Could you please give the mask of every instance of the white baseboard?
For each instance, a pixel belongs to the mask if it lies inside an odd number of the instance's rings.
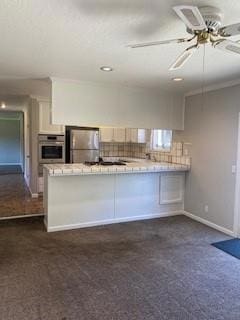
[[[48,226],[45,220],[44,218],[44,223],[46,227],[48,232],[51,232],[69,230],[83,228],[98,226],[111,224],[128,222],[135,221],[145,220],[159,218],[181,215],[183,213],[180,211],[175,211],[171,212],[167,212],[156,214],[143,216],[139,216],[127,217],[115,219],[102,220],[90,222],[82,223],[71,224],[67,225],[53,226]]]
[[[190,218],[208,226],[226,234],[230,236],[234,237],[234,231],[228,229],[211,222],[207,220],[192,214],[188,212],[183,210],[182,213],[184,215]]]
[[[34,198],[38,198],[39,194],[37,193],[33,193],[29,185],[27,185],[29,190],[31,194],[31,197]]]
[[[7,165],[12,166],[10,165],[14,166],[18,166],[18,165],[22,167],[22,164],[20,163],[0,163],[0,167],[2,165],[6,166]]]
[[[47,223],[46,216],[44,213],[44,222],[43,220],[44,224],[44,225],[47,231],[48,231]]]
[[[39,194],[37,193],[32,193],[31,191],[31,197],[34,198],[38,198],[39,196]]]
[[[45,214],[30,214],[26,215],[22,215],[14,216],[4,217],[0,217],[0,220],[9,220],[22,218],[26,218],[39,216],[43,216]]]

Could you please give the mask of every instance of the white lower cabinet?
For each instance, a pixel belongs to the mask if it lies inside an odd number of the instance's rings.
[[[160,177],[160,204],[166,204],[179,203],[183,201],[184,193],[184,179],[186,177],[182,174],[162,174]]]
[[[159,174],[151,173],[141,173],[143,174],[138,174],[118,175],[116,180],[115,199],[115,218],[128,218],[134,216],[138,217],[158,214],[160,209],[159,202]]]
[[[140,173],[118,174],[105,174],[70,176],[61,176],[57,177],[45,175],[44,183],[46,187],[44,193],[46,218],[48,231],[53,231],[100,225],[125,221],[137,220],[153,218],[169,215],[181,211],[183,207],[183,197],[181,202],[177,195],[183,194],[183,184],[177,182],[184,178],[184,173],[179,173]],[[164,196],[164,203],[161,203],[161,197],[164,190],[161,188],[166,188]],[[161,183],[161,176],[165,176],[164,181],[169,181],[165,184]],[[170,183],[171,187],[166,184]]]

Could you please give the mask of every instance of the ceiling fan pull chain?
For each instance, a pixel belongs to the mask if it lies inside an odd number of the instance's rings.
[[[204,101],[205,103],[204,99],[204,95],[205,79],[206,81],[205,76],[205,69],[206,53],[206,44],[204,44],[203,47],[203,52],[202,67],[202,115],[204,111],[204,103],[205,105]]]

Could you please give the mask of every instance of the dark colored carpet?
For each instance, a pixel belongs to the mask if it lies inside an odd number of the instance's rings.
[[[22,169],[20,165],[1,165],[0,163],[0,175],[13,174],[15,174],[22,173]]]
[[[166,218],[69,231],[50,233],[44,231],[42,220],[38,218],[0,222],[0,320],[156,320],[240,320],[240,264],[238,260],[213,247],[211,243],[230,238],[216,231],[182,216]]]
[[[229,239],[231,240],[227,240],[214,243],[212,245],[221,250],[239,259],[240,259],[240,239]]]

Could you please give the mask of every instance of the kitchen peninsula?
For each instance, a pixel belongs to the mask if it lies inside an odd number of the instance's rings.
[[[46,165],[44,168],[44,201],[45,223],[48,232],[55,231],[86,227],[121,222],[153,218],[171,215],[183,211],[183,198],[184,192],[185,172],[189,170],[189,166],[169,163],[160,163],[148,161],[143,162],[132,162],[128,163],[124,166],[107,166],[97,165],[92,167],[82,164],[66,164]]]

